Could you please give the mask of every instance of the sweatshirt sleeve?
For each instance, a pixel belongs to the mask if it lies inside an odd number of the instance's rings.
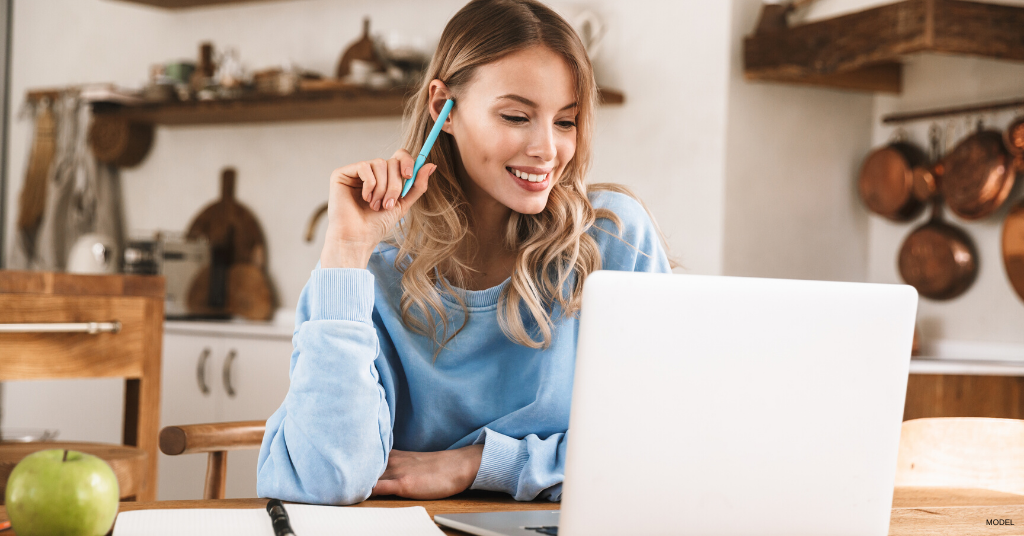
[[[553,434],[543,439],[534,434],[519,438],[511,437],[485,427],[473,444],[484,444],[480,468],[471,489],[507,492],[520,502],[540,498],[560,502],[568,436],[568,432]],[[603,269],[640,272],[669,273],[671,268],[660,234],[647,212],[636,200],[621,194],[606,193],[595,205],[610,208],[621,219],[618,226],[606,219],[599,219],[592,234],[601,251]]]
[[[542,440],[535,434],[531,434],[522,439],[516,439],[485,428],[473,444],[484,444],[480,469],[470,489],[506,492],[518,501],[528,501],[540,498],[560,502],[564,468],[565,451],[569,432],[553,434]]]
[[[268,420],[257,463],[257,496],[317,504],[352,504],[366,499],[385,468],[392,443],[392,420],[384,389],[374,363],[379,353],[378,337],[372,319],[374,300],[374,276],[366,269],[316,268],[303,290],[298,303],[290,369],[290,387],[281,406]]]

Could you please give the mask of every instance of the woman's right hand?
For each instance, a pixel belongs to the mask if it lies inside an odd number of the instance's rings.
[[[415,159],[406,151],[400,148],[390,160],[379,159],[355,163],[337,169],[332,173],[328,205],[328,223],[325,243],[321,256],[321,268],[365,268],[374,249],[392,230],[427,189],[429,176],[436,170],[436,164],[424,164],[419,171],[413,186],[404,198],[399,197],[405,180],[411,176]]]

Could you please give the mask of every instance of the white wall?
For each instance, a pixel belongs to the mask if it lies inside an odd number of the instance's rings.
[[[621,2],[602,0],[586,3],[605,17],[609,30],[596,66],[599,83],[624,91],[627,104],[599,110],[593,180],[622,182],[634,188],[647,202],[669,239],[671,251],[691,273],[720,274],[722,257],[726,101],[729,79],[730,3],[701,0]],[[200,41],[212,40],[218,48],[236,46],[246,66],[256,69],[293,62],[329,74],[346,45],[359,36],[363,15],[371,16],[375,31],[402,31],[435,42],[448,19],[465,0],[303,0],[205,8],[173,12],[107,0],[15,0],[11,100],[16,110],[28,89],[107,81],[133,86],[145,81],[150,64],[195,56]],[[122,171],[128,229],[138,233],[160,229],[184,231],[194,215],[219,195],[219,170],[228,165],[238,168],[237,197],[254,211],[264,227],[269,249],[269,268],[284,307],[292,307],[320,253],[324,228],[321,222],[316,243],[303,243],[304,229],[313,210],[326,199],[329,172],[349,162],[391,154],[397,145],[401,122],[399,118],[236,126],[158,127],[153,150],[141,166]],[[96,416],[92,408],[118,405],[122,392],[116,380],[76,382],[24,382],[5,385],[5,426],[57,426],[65,439],[117,441],[121,430],[118,415]],[[30,120],[12,120],[8,193],[9,223],[13,222],[31,140]],[[45,412],[28,412],[33,399],[49,405]],[[61,417],[66,400],[75,400],[73,417]]]
[[[867,218],[857,202],[852,179],[859,156],[866,151],[870,142],[872,95],[772,83],[745,82],[742,72],[742,37],[753,30],[762,4],[756,0],[734,0],[725,172],[726,176],[724,258],[725,275],[851,281],[862,281],[866,278]]]

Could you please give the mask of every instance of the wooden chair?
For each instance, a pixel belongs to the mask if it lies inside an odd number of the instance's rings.
[[[177,455],[209,452],[203,499],[223,499],[225,495],[227,463],[227,451],[255,449],[260,448],[264,434],[266,421],[257,420],[172,426],[164,427],[160,433],[160,450],[167,455]]]
[[[1024,495],[1024,420],[985,418],[925,418],[905,421],[902,426],[895,486],[980,488]]]
[[[157,453],[160,407],[160,384],[164,307],[164,278],[160,276],[106,275],[101,276],[35,272],[0,271],[0,381],[121,377],[125,379],[125,399],[121,445],[46,442],[0,444],[0,486],[4,486],[14,464],[30,452],[52,448],[72,448],[94,453],[109,462],[118,476],[122,499],[156,501],[157,479]]]

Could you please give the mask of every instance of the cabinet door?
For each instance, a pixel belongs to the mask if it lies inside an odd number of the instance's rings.
[[[252,339],[233,338],[225,339],[224,354],[219,371],[223,401],[220,421],[266,420],[279,408],[287,392],[289,385],[289,366],[292,349],[291,341],[286,339]],[[258,450],[230,451],[228,459],[226,498],[256,497],[256,470]]]
[[[164,335],[162,375],[161,427],[171,425],[208,423],[218,421],[217,411],[221,389],[219,371],[215,364],[222,352],[223,342],[222,337],[173,334]],[[206,470],[207,454],[196,454],[169,456],[159,453],[159,466],[158,500],[202,499]]]

